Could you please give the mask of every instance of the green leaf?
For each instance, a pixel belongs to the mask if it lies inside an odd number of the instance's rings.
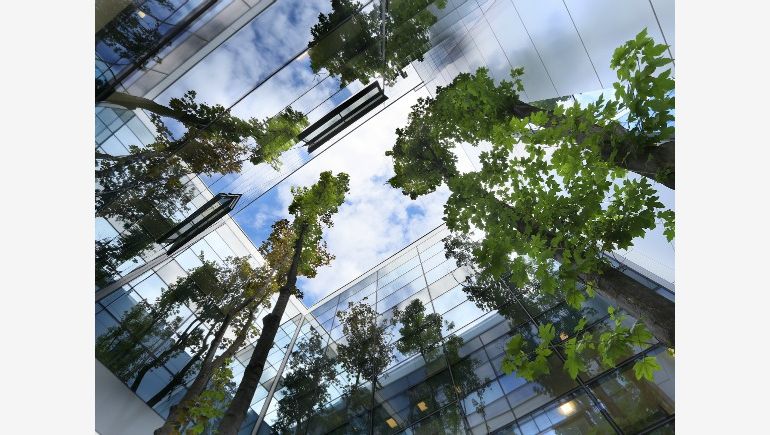
[[[578,322],[578,323],[573,330],[576,334],[577,333],[583,330],[587,322],[585,318],[580,318],[580,319]]]
[[[570,378],[574,380],[580,372],[585,370],[583,363],[579,359],[575,358],[570,358],[565,361],[564,366],[565,371],[569,374]]]
[[[514,355],[520,353],[523,342],[523,338],[521,334],[515,334],[508,342],[506,347],[506,351],[508,355]]]
[[[636,322],[632,327],[629,334],[629,339],[631,343],[640,347],[646,347],[649,343],[650,340],[652,340],[653,336],[647,329],[645,325],[640,322]]]
[[[588,296],[592,298],[595,297],[595,292],[593,284],[589,282],[590,283],[586,283],[586,285],[585,289]]]
[[[555,337],[556,333],[554,326],[550,323],[546,323],[548,324],[543,324],[539,325],[538,330],[538,334],[541,340],[546,343],[551,341]]]
[[[649,381],[653,381],[654,379],[653,375],[655,371],[662,369],[657,362],[655,357],[648,356],[636,362],[633,367],[635,374],[637,380],[641,379],[642,377]]]

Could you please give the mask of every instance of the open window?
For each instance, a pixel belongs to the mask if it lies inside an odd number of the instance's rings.
[[[241,196],[240,194],[219,193],[184,220],[172,228],[158,239],[156,243],[163,244],[169,244],[166,251],[169,255],[176,251],[226,214],[233,210]]]
[[[348,99],[308,127],[298,136],[299,139],[305,141],[308,146],[308,152],[313,152],[338,133],[362,117],[369,112],[379,104],[388,99],[378,81],[374,81],[356,94]]]

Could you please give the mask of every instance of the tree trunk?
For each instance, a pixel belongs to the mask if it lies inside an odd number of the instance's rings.
[[[179,424],[183,424],[180,420],[186,410],[204,390],[215,371],[242,346],[257,310],[269,293],[265,293],[261,300],[253,306],[246,321],[238,332],[236,338],[220,356],[213,358],[227,329],[236,315],[250,304],[255,303],[256,297],[251,297],[235,308],[227,315],[211,344],[199,371],[193,383],[178,404],[172,407],[165,424],[155,431],[155,435],[166,434],[173,434]]]
[[[218,329],[214,339],[209,347],[198,374],[195,380],[178,404],[171,407],[168,418],[162,427],[155,430],[154,435],[171,435],[178,432],[178,427],[182,422],[178,421],[182,418],[186,409],[192,402],[205,388],[211,375],[211,361],[213,360],[216,350],[221,343],[225,333],[232,319],[232,315],[228,315],[220,328]]]
[[[263,329],[261,333],[237,391],[218,427],[217,431],[218,435],[236,435],[245,417],[250,404],[261,378],[269,351],[272,347],[280,325],[280,321],[284,313],[290,297],[293,293],[296,285],[297,275],[306,230],[306,226],[302,226],[295,243],[292,262],[287,275],[286,283],[281,287],[276,304],[271,313],[263,318]]]
[[[178,386],[181,385],[186,375],[196,362],[200,360],[204,352],[207,348],[204,346],[203,345],[181,370],[173,376],[171,380],[162,389],[146,402],[148,406],[153,407]]]
[[[183,348],[188,346],[188,340],[190,336],[190,331],[193,326],[197,326],[199,323],[195,321],[192,321],[181,335],[178,340],[167,349],[142,367],[139,371],[130,388],[132,391],[136,392],[142,381],[144,376],[153,368],[163,364],[174,354],[180,352]],[[205,341],[200,345],[205,347]]]
[[[147,110],[161,116],[172,118],[181,122],[189,126],[191,125],[200,128],[205,128],[208,123],[206,120],[190,115],[160,104],[150,99],[135,96],[120,92],[114,92],[104,101],[119,105],[130,110],[134,110],[138,108]]]
[[[653,179],[659,182],[669,188],[675,191],[675,140],[672,139],[660,145],[648,147],[640,156],[636,157],[630,156],[623,161],[617,163],[617,165],[628,170]],[[602,153],[603,157],[608,152],[603,149]]]
[[[644,286],[613,267],[606,267],[602,274],[588,277],[594,279],[597,284],[596,293],[608,300],[611,304],[626,311],[632,316],[644,323],[656,339],[668,348],[675,348],[675,303],[654,291]]]
[[[640,151],[636,151],[636,145],[622,139],[627,132],[621,125],[617,124],[615,134],[620,141],[614,144],[611,138],[606,138],[601,145],[600,153],[603,159],[608,160],[614,151],[617,151],[618,160],[611,163],[627,170],[655,180],[674,191],[675,171],[675,140],[671,140],[661,144],[646,147]],[[553,116],[552,111],[539,108],[523,102],[519,101],[511,108],[511,115],[519,119],[526,117],[538,112],[545,112]],[[582,142],[579,136],[576,141]]]

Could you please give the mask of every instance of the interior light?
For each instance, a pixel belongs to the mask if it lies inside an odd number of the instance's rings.
[[[397,427],[398,425],[396,421],[392,418],[390,418],[386,420],[387,425],[392,429]]]
[[[576,406],[574,402],[575,401],[570,401],[563,404],[558,407],[558,411],[563,415],[568,416],[572,414],[576,411]]]
[[[417,403],[417,406],[419,410],[424,412],[425,411],[429,408],[428,407],[424,401],[420,401],[422,402]]]
[[[560,331],[560,338],[561,340],[565,340],[569,338],[569,335],[562,331],[561,333]]]
[[[145,18],[146,14],[143,11],[139,10],[138,12],[137,10],[137,15],[141,18]]]

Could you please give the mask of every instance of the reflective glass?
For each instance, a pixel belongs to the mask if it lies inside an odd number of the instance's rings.
[[[673,414],[674,410],[673,360],[663,348],[650,354],[657,357],[659,364],[665,368],[654,373],[654,382],[636,379],[633,368],[633,364],[628,364],[620,369],[609,374],[592,384],[591,389],[623,431],[629,433],[638,432],[652,423],[665,418]]]

